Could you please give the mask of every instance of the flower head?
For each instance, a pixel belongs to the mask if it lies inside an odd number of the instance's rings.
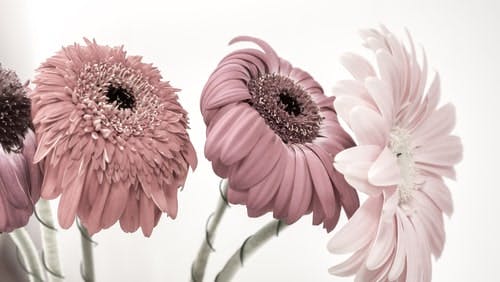
[[[42,197],[52,199],[62,194],[58,211],[59,224],[64,228],[69,228],[77,215],[91,234],[109,227],[119,220],[124,231],[133,232],[140,226],[145,236],[149,236],[163,211],[175,219],[178,209],[177,196],[178,188],[184,184],[189,166],[194,169],[197,162],[196,155],[186,131],[187,123],[187,113],[178,102],[177,89],[172,88],[168,82],[163,82],[159,71],[150,64],[142,63],[139,56],[127,56],[122,47],[113,48],[85,40],[86,46],[75,45],[66,47],[42,64],[35,80],[36,86],[33,95],[33,120],[38,136],[39,146],[34,160],[43,163],[45,179],[42,188]]]
[[[360,281],[430,281],[432,273],[431,255],[439,257],[444,247],[445,235],[442,213],[452,214],[452,198],[442,176],[455,178],[454,165],[460,161],[462,156],[462,146],[459,138],[450,134],[455,124],[455,113],[453,105],[449,104],[439,107],[440,81],[437,74],[427,88],[427,65],[425,54],[420,66],[410,35],[410,49],[384,27],[380,30],[366,30],[361,32],[366,46],[375,52],[378,66],[377,72],[367,60],[351,53],[342,59],[356,80],[341,82],[336,90],[338,97],[335,103],[335,108],[354,133],[359,145],[340,152],[335,159],[335,167],[344,174],[346,181],[369,197],[347,224],[329,242],[329,250],[336,253],[355,252],[348,260],[330,269],[331,274],[346,276],[355,274]]]
[[[249,216],[256,217],[272,210],[275,218],[283,219],[290,224],[312,211],[314,224],[323,223],[328,230],[333,229],[339,219],[341,205],[349,216],[356,210],[359,204],[356,193],[333,167],[331,163],[336,153],[353,145],[353,141],[340,126],[332,104],[333,98],[325,96],[321,87],[310,75],[281,58],[276,53],[268,44],[261,40],[250,37],[237,37],[231,43],[247,41],[257,44],[262,50],[254,49],[243,49],[232,52],[221,61],[205,85],[201,100],[201,109],[207,128],[207,139],[205,147],[205,156],[211,161],[215,172],[229,181],[228,198],[231,203],[246,204]]]
[[[22,85],[14,72],[4,69],[0,65],[0,232],[9,232],[15,229],[26,225],[33,212],[34,205],[40,196],[41,174],[39,166],[33,164],[36,142],[35,137],[31,129],[31,122],[30,99],[26,96],[28,89],[26,85]]]

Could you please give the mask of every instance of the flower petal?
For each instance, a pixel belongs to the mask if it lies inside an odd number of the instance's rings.
[[[263,120],[255,110],[249,106],[241,107],[240,118],[234,122],[239,125],[230,128],[221,140],[220,159],[224,165],[231,165],[247,156],[264,133],[269,130]]]
[[[329,268],[329,273],[333,275],[342,276],[350,276],[356,273],[362,267],[368,253],[367,251],[369,246],[365,246],[365,247],[360,249],[353,254],[345,261],[339,264]]]
[[[363,80],[368,77],[372,77],[376,75],[374,70],[370,63],[366,59],[356,54],[350,53],[346,53],[341,56],[341,62],[344,67],[349,70],[349,71],[353,76],[356,80]]]
[[[368,198],[365,202],[354,214],[346,225],[332,237],[328,244],[329,252],[342,254],[356,251],[364,247],[370,243],[377,229],[379,219],[382,208],[383,200],[382,196]]]
[[[455,107],[451,104],[447,104],[430,114],[429,118],[423,121],[412,133],[412,143],[415,147],[432,142],[437,138],[441,136],[446,136],[452,131],[455,126]]]
[[[457,164],[462,158],[462,146],[460,138],[456,136],[452,136],[448,135],[440,138],[414,149],[414,161],[419,163],[426,164],[441,166],[451,166]]]
[[[360,145],[377,145],[382,147],[386,145],[389,134],[389,128],[386,123],[381,116],[381,115],[370,109],[362,106],[357,106],[352,109],[350,113],[350,125]]]
[[[441,179],[434,177],[428,177],[425,181],[420,190],[425,193],[437,206],[449,216],[453,213],[453,203],[450,191],[446,185]]]
[[[331,182],[328,174],[319,157],[310,150],[306,148],[302,150],[306,158],[307,164],[314,189],[322,205],[324,211],[327,218],[334,216],[335,210],[338,206],[335,195],[334,189]],[[307,183],[304,183],[305,186],[304,189],[307,188]]]
[[[229,176],[229,184],[234,189],[245,190],[263,180],[271,171],[271,170],[279,159],[283,144],[279,137],[278,137],[272,132],[266,132],[247,156],[237,164],[231,168]]]
[[[335,157],[334,165],[337,170],[346,175],[349,166],[355,166],[356,163],[370,163],[376,160],[379,155],[381,151],[380,147],[376,145],[361,145],[346,149],[338,153]]]
[[[377,105],[379,111],[386,122],[388,127],[392,127],[394,112],[394,98],[392,95],[392,89],[383,81],[373,77],[365,79],[365,86],[369,93],[373,98]]]
[[[274,198],[279,187],[279,185],[284,173],[284,170],[288,161],[287,156],[289,156],[282,151],[278,155],[279,160],[277,161],[275,166],[272,168],[270,173],[260,182],[253,186],[248,189],[248,196],[247,205],[248,209],[261,210],[271,202]]]
[[[286,146],[286,156],[282,157],[287,159],[286,165],[280,185],[277,193],[275,198],[274,217],[280,219],[287,217],[291,198],[293,193],[293,187],[295,182],[296,175],[295,171],[296,169],[297,153],[293,146]]]
[[[392,255],[396,236],[396,228],[394,216],[388,220],[384,220],[379,223],[378,231],[376,237],[372,246],[369,254],[366,260],[366,265],[367,269],[371,270],[375,270],[380,268],[389,258]]]
[[[293,184],[292,193],[290,200],[289,205],[286,221],[289,224],[291,224],[298,220],[306,211],[308,207],[311,200],[313,187],[313,183],[311,181],[310,166],[308,166],[307,153],[307,149],[303,149],[299,147],[295,147],[296,154],[295,157],[295,175]]]
[[[368,172],[368,179],[371,184],[379,186],[385,186],[396,185],[400,182],[401,178],[400,173],[400,169],[398,165],[398,161],[396,157],[386,146],[382,151],[377,159],[370,168]]]

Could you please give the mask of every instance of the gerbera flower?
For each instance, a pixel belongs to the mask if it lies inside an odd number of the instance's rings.
[[[33,164],[33,158],[35,151],[36,140],[31,127],[30,99],[26,95],[28,90],[27,85],[22,85],[14,71],[3,69],[0,64],[0,186],[0,232],[8,232],[26,225],[33,212],[34,205],[40,197],[41,175],[39,166]]]
[[[348,260],[330,269],[331,274],[346,276],[355,274],[357,281],[430,281],[432,273],[431,255],[438,258],[443,250],[445,238],[443,212],[450,215],[453,209],[451,195],[442,177],[455,178],[454,165],[462,159],[462,146],[459,138],[450,134],[455,124],[455,111],[452,103],[439,107],[440,81],[437,73],[426,92],[427,66],[425,52],[421,66],[417,60],[414,45],[409,35],[410,49],[384,27],[380,30],[366,30],[361,32],[366,46],[375,52],[378,65],[377,72],[364,58],[351,54],[344,56],[343,61],[356,80],[342,82],[337,89],[338,98],[335,102],[335,108],[352,130],[359,144],[338,154],[335,160],[335,167],[344,174],[347,182],[369,197],[344,227],[329,242],[329,250],[335,253],[354,253]]]
[[[331,163],[336,153],[353,145],[353,141],[339,124],[332,103],[334,98],[325,96],[320,85],[307,73],[279,57],[273,49],[264,41],[250,37],[236,37],[230,44],[242,41],[248,41],[256,44],[263,50],[251,49],[242,49],[231,53],[222,60],[205,85],[201,99],[201,109],[207,128],[207,138],[205,148],[205,156],[210,160],[216,173],[229,181],[228,200],[233,203],[246,205],[249,216],[256,217],[272,210],[275,218],[282,219],[290,225],[305,214],[313,211],[313,224],[324,223],[325,228],[331,230],[336,225],[342,205],[349,217],[359,206],[357,194],[334,168]]]
[[[87,46],[74,45],[64,48],[40,66],[35,82],[32,110],[39,144],[34,161],[43,163],[45,179],[42,188],[42,198],[53,199],[62,194],[58,210],[59,223],[64,228],[69,228],[77,215],[91,234],[109,227],[119,220],[123,231],[133,232],[140,226],[145,236],[149,236],[163,211],[173,218],[177,216],[177,189],[185,183],[189,165],[194,169],[197,163],[196,155],[186,131],[187,123],[187,113],[178,102],[177,89],[172,88],[168,82],[163,82],[159,71],[150,64],[142,63],[140,56],[127,56],[122,47],[118,48],[98,45],[85,39]]]

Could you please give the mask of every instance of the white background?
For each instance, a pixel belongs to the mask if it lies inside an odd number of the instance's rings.
[[[500,192],[498,185],[500,96],[499,78],[500,54],[500,2],[496,1],[269,1],[67,1],[16,1],[0,0],[0,62],[17,71],[23,79],[31,79],[37,66],[61,47],[76,42],[83,43],[82,37],[95,38],[99,44],[124,45],[130,54],[143,55],[145,62],[153,62],[172,85],[181,89],[180,101],[190,114],[190,136],[197,150],[200,164],[195,173],[190,173],[185,190],[179,195],[180,211],[175,222],[163,217],[150,239],[144,238],[141,233],[125,234],[116,226],[95,236],[99,244],[95,250],[98,281],[189,281],[191,263],[204,236],[205,220],[214,208],[219,196],[217,179],[203,155],[205,128],[199,109],[199,99],[203,85],[219,60],[233,48],[226,45],[236,35],[253,35],[268,41],[282,57],[311,73],[323,86],[328,95],[336,80],[350,78],[337,61],[342,52],[353,51],[367,55],[356,32],[361,27],[375,27],[382,22],[397,34],[403,35],[403,28],[408,27],[417,42],[425,46],[431,66],[441,73],[443,101],[452,101],[457,107],[458,119],[456,133],[462,137],[464,148],[464,160],[457,167],[459,181],[450,183],[455,203],[455,213],[450,220],[446,219],[447,241],[443,256],[434,266],[434,281],[498,281],[500,228],[498,219]],[[327,272],[328,267],[339,262],[339,258],[329,254],[325,247],[330,235],[320,228],[311,226],[312,217],[306,216],[249,259],[234,281],[352,281],[330,276]],[[232,207],[223,220],[215,245],[217,250],[209,264],[208,281],[212,281],[216,272],[245,238],[271,218],[248,219],[244,207]],[[79,272],[80,253],[78,230],[73,226],[70,230],[59,232],[66,281],[80,281]]]

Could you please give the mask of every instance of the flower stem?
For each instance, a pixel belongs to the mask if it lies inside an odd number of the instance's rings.
[[[78,226],[80,230],[81,234],[81,243],[83,260],[81,268],[81,275],[85,282],[91,282],[95,281],[94,265],[93,256],[93,246],[95,243],[91,238],[86,228],[79,224]]]
[[[193,263],[191,273],[191,282],[199,282],[203,281],[204,276],[209,257],[211,252],[216,251],[213,247],[213,241],[215,237],[216,230],[227,207],[229,207],[226,196],[227,195],[228,183],[227,181],[221,180],[220,186],[222,187],[220,191],[221,196],[219,200],[215,211],[208,219],[206,229],[205,238],[200,248],[196,259]]]
[[[10,237],[17,247],[20,253],[24,263],[26,265],[25,270],[29,273],[29,282],[38,282],[43,281],[44,277],[42,265],[35,246],[28,233],[25,228],[19,228],[9,233]]]
[[[52,216],[52,212],[49,201],[40,198],[36,206],[36,212],[41,224],[40,226],[41,232],[43,251],[42,257],[44,266],[48,273],[48,282],[58,282],[63,281],[64,277],[62,273],[62,269],[60,261],[56,234],[57,230],[54,226],[54,221]]]
[[[251,255],[273,237],[278,235],[281,230],[288,226],[288,225],[278,220],[273,220],[264,226],[258,231],[253,235],[247,238],[242,245],[232,256],[226,263],[222,270],[218,274],[215,279],[216,282],[226,282],[231,280],[239,269],[243,266],[244,261],[247,257]]]

